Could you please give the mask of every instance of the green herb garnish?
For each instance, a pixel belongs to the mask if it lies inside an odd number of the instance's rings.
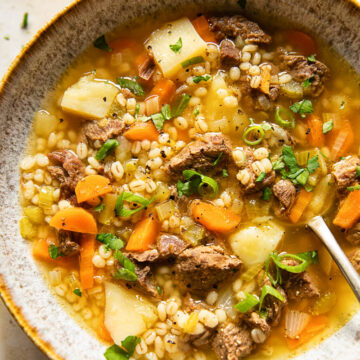
[[[136,346],[141,342],[141,338],[140,337],[132,336],[127,336],[126,339],[121,342],[121,347],[115,344],[110,347],[105,351],[104,355],[106,359],[107,360],[128,360],[134,353]]]
[[[192,65],[205,62],[204,58],[201,56],[197,56],[192,58],[191,58],[182,62],[181,65],[184,69]]]
[[[161,287],[160,286],[156,286],[156,289],[159,295],[162,295],[163,291]]]
[[[258,297],[248,293],[245,293],[245,298],[238,303],[234,306],[235,309],[242,313],[245,313],[260,303]]]
[[[6,40],[10,40],[10,36],[9,35],[5,35],[4,38]]]
[[[28,27],[28,19],[29,15],[28,12],[25,12],[23,16],[23,18],[21,28],[23,29],[27,29]]]
[[[100,161],[105,159],[119,144],[120,143],[116,140],[114,139],[110,139],[106,141],[98,151],[96,155],[95,154],[95,159]]]
[[[117,216],[123,217],[127,217],[132,215],[146,208],[153,202],[155,198],[154,197],[149,200],[138,195],[133,194],[129,192],[122,192],[119,196],[116,201],[115,210]],[[140,204],[141,206],[135,209],[125,209],[124,206],[124,201],[126,201],[132,203]]]
[[[187,181],[183,183],[179,180],[177,184],[177,188],[179,196],[184,195],[189,196],[195,193],[199,193],[200,195],[204,195],[204,188],[210,187],[212,191],[211,197],[215,197],[218,191],[218,187],[217,182],[213,179],[200,173],[193,170],[184,170],[183,175]]]
[[[182,44],[183,46],[182,42],[182,38],[180,37],[176,43],[174,44],[169,45],[170,49],[175,53],[179,53],[181,52]]]
[[[223,152],[220,152],[217,158],[213,163],[212,165],[215,166],[218,164],[223,154]]]
[[[103,50],[109,52],[113,51],[113,50],[108,44],[106,40],[104,35],[101,36],[95,40],[93,44],[94,46],[95,47],[101,50]]]
[[[351,192],[358,190],[360,190],[360,185],[357,185],[348,187],[347,186],[347,190]]]
[[[286,300],[284,298],[278,290],[273,287],[268,285],[264,285],[262,288],[259,305],[259,310],[261,310],[264,299],[267,295],[270,295],[274,297],[283,302]]]
[[[134,80],[128,78],[122,77],[117,77],[116,80],[119,85],[123,88],[127,88],[128,89],[134,94],[141,97],[145,96],[145,92],[143,86],[139,83]]]
[[[100,212],[104,210],[105,206],[102,202],[101,204],[97,205],[94,209],[95,212]]]
[[[137,280],[139,278],[138,277],[135,272],[135,264],[120,251],[119,250],[115,250],[114,254],[114,258],[124,267],[119,269],[118,269],[116,273],[114,274],[114,278],[132,282]]]
[[[82,295],[82,293],[80,289],[79,288],[75,288],[77,289],[74,289],[73,293],[78,296],[81,297]]]
[[[194,112],[193,113],[196,118],[198,116],[200,112],[198,108],[195,108]]]
[[[343,110],[345,106],[345,102],[344,99],[341,103],[340,107],[338,108],[341,110]]]
[[[104,244],[105,244],[107,250],[111,249],[112,250],[119,250],[123,248],[124,244],[124,242],[118,237],[113,234],[109,233],[100,233],[99,235],[98,233],[96,237],[97,241],[98,241]]]
[[[171,115],[171,108],[169,104],[164,104],[166,105],[163,105],[161,109],[161,113],[163,116],[165,120],[170,120],[172,118]]]
[[[222,176],[224,177],[228,177],[229,175],[227,170],[225,169],[223,169],[222,172]]]
[[[288,128],[294,129],[295,127],[295,119],[291,112],[285,108],[280,106],[277,106],[276,108],[275,115],[275,119],[277,124],[283,127]]]
[[[245,130],[243,134],[243,141],[248,145],[249,145],[253,146],[258,144],[261,143],[265,136],[265,134],[263,126],[261,125],[256,124],[252,118],[250,118],[250,124]],[[255,138],[255,140],[252,139]]]
[[[334,123],[332,119],[328,121],[324,123],[323,122],[322,130],[323,134],[326,134],[333,130]]]
[[[150,116],[157,130],[160,131],[163,127],[165,120],[164,116],[160,113],[155,113],[157,114],[153,114]]]
[[[194,76],[193,78],[193,82],[197,84],[201,81],[205,81],[205,82],[209,80],[211,77],[210,75],[206,75],[204,76]]]
[[[55,260],[60,256],[63,256],[60,254],[59,247],[54,245],[55,244],[51,244],[48,249],[50,257]]]
[[[360,166],[356,166],[356,177],[360,177]]]
[[[310,62],[316,62],[315,54],[313,54],[309,56],[308,55],[307,60]]]
[[[269,201],[272,194],[272,192],[270,188],[271,187],[265,187],[263,191],[262,199],[266,201]]]
[[[304,80],[302,84],[303,88],[306,88],[310,86],[313,81],[314,83],[315,78],[316,77],[312,76],[311,77],[305,80]]]
[[[187,94],[182,94],[181,96],[176,99],[172,110],[171,117],[176,117],[182,115],[190,100],[191,96]]]
[[[265,179],[266,175],[266,174],[265,172],[261,172],[259,176],[256,178],[255,182],[261,182]]]
[[[290,106],[290,110],[294,112],[295,113],[300,114],[303,118],[304,116],[304,114],[312,114],[313,112],[313,106],[311,100],[305,99],[295,103]]]

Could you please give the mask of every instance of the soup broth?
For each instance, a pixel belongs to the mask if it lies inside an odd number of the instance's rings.
[[[25,213],[19,224],[22,236],[31,241],[33,252],[52,290],[79,320],[110,346],[104,357],[119,350],[136,359],[234,359],[238,357],[284,359],[311,347],[343,326],[358,309],[355,297],[320,241],[304,226],[311,217],[322,214],[354,266],[360,267],[359,209],[348,210],[358,199],[360,168],[358,140],[355,135],[359,129],[359,79],[352,69],[329,48],[304,33],[291,29],[271,29],[265,33],[256,25],[239,16],[230,17],[195,15],[168,22],[143,21],[142,27],[121,29],[100,38],[72,64],[36,114],[28,148],[21,161],[21,202]]]

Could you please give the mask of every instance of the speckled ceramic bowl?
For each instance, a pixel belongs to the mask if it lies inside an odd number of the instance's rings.
[[[242,10],[235,0],[84,0],[76,2],[44,28],[22,52],[12,65],[0,86],[0,271],[0,291],[3,299],[20,324],[33,340],[51,359],[82,360],[103,359],[104,346],[84,330],[66,313],[52,296],[42,278],[32,258],[28,243],[20,237],[18,226],[20,216],[20,207],[18,203],[19,181],[18,163],[28,135],[34,113],[38,108],[42,100],[71,62],[99,36],[126,22],[133,22],[142,15],[156,17],[162,11],[179,14],[186,12],[191,8],[200,12],[224,10],[238,12]],[[299,28],[303,28],[322,37],[360,72],[360,8],[349,0],[248,0],[245,12],[250,18],[262,22],[264,18],[276,24],[285,19]],[[360,311],[347,325],[330,338],[297,359],[328,359],[355,360],[360,358]]]

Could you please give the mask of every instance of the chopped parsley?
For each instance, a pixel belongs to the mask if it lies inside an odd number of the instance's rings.
[[[215,197],[218,191],[218,187],[217,182],[213,179],[198,172],[193,170],[183,170],[183,176],[188,181],[184,182],[178,180],[177,187],[178,193],[180,197],[184,195],[189,196],[198,192],[200,195],[204,195],[204,188],[211,188],[211,192],[210,196]]]
[[[360,185],[357,185],[348,187],[347,186],[347,190],[351,192],[358,190],[360,190]]]
[[[96,212],[100,212],[104,210],[105,206],[103,203],[101,203],[95,207],[94,210]]]
[[[256,178],[255,182],[261,182],[265,179],[266,175],[266,174],[265,172],[261,172],[259,176]]]
[[[229,175],[227,170],[225,169],[223,169],[222,172],[222,176],[224,177],[228,177]]]
[[[101,36],[95,40],[93,44],[94,46],[95,47],[101,50],[103,50],[109,52],[113,51],[113,50],[108,44],[106,40],[105,35],[103,35]]]
[[[305,80],[304,80],[302,84],[303,88],[306,88],[310,86],[313,81],[314,83],[315,78],[316,77],[312,76],[311,77]]]
[[[135,111],[134,115],[135,119],[137,119],[139,114],[140,109],[140,105],[138,104],[137,103],[135,107]]]
[[[10,36],[9,35],[5,35],[4,38],[6,40],[10,40]]]
[[[107,251],[111,249],[112,250],[119,250],[123,248],[124,244],[124,242],[118,237],[110,233],[101,233],[96,235],[96,240],[106,245],[105,246]]]
[[[318,160],[318,155],[308,159],[306,168],[301,168],[298,163],[293,150],[291,146],[287,145],[284,145],[282,151],[282,155],[273,165],[273,169],[279,171],[284,179],[289,179],[296,185],[301,185],[306,188],[308,179],[310,174],[312,173],[320,166]],[[306,190],[310,190],[309,186]]]
[[[23,18],[21,28],[23,29],[27,29],[28,27],[28,19],[29,15],[28,12],[25,12],[23,16]]]
[[[180,53],[181,51],[182,46],[183,46],[182,42],[182,38],[180,37],[176,43],[174,44],[169,45],[170,49],[175,53]]]
[[[324,123],[323,122],[322,130],[323,134],[326,134],[333,130],[334,123],[332,119],[328,121]]]
[[[206,81],[205,82],[209,80],[211,77],[210,75],[207,75],[203,76],[195,76],[193,77],[193,81],[196,85],[197,84],[202,81]]]
[[[197,108],[196,107],[193,113],[196,118],[200,113],[199,109]]]
[[[123,88],[126,88],[130,90],[134,95],[141,96],[141,97],[145,96],[145,92],[143,86],[139,83],[134,80],[128,78],[122,77],[117,77],[116,80],[119,85]]]
[[[356,177],[360,177],[360,166],[357,166],[356,169]]]
[[[163,291],[163,290],[160,286],[156,286],[156,289],[159,295],[162,295]]]
[[[340,107],[338,108],[341,110],[343,110],[345,106],[345,102],[344,99],[341,103]]]
[[[169,104],[164,104],[166,105],[163,105],[161,109],[161,113],[163,116],[165,120],[170,120],[171,118],[171,108]]]
[[[265,187],[263,191],[262,199],[266,201],[269,201],[272,194],[272,192],[270,188],[271,187]]]
[[[147,208],[154,200],[155,198],[153,197],[149,200],[141,196],[133,194],[129,192],[122,192],[119,196],[116,201],[115,210],[117,216],[123,217],[127,217],[132,215],[142,210]],[[134,209],[128,209],[124,208],[124,201],[135,204],[140,204],[141,206]]]
[[[307,60],[310,62],[314,62],[312,63],[316,62],[315,54],[313,54],[309,56],[308,55]]]
[[[290,106],[290,110],[294,112],[295,113],[300,114],[303,118],[304,116],[304,114],[312,114],[313,112],[313,106],[311,100],[305,99],[295,103]]]
[[[74,289],[73,293],[78,296],[81,297],[82,295],[82,293],[80,289],[79,288],[75,288],[77,289]]]
[[[144,119],[146,121],[150,119],[151,119],[155,126],[158,131],[160,131],[163,127],[164,123],[166,120],[170,120],[172,118],[170,105],[169,104],[165,104],[167,105],[164,105],[159,113],[153,114],[148,117]]]
[[[140,337],[132,336],[127,336],[126,339],[121,342],[121,346],[119,346],[115,344],[111,346],[105,351],[104,356],[106,360],[127,360],[131,358],[134,353],[136,347],[140,342],[141,341]]]
[[[54,245],[55,244],[51,244],[48,249],[50,257],[55,260],[60,256],[62,256],[62,254],[60,252],[59,247]]]
[[[106,141],[98,151],[95,156],[95,159],[100,161],[105,159],[119,144],[120,143],[116,140],[114,139],[110,139]]]

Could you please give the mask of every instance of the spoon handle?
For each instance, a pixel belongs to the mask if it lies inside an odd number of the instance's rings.
[[[316,234],[320,238],[334,260],[347,280],[359,302],[360,302],[360,277],[343,251],[321,216],[316,216],[309,221],[308,225]]]

